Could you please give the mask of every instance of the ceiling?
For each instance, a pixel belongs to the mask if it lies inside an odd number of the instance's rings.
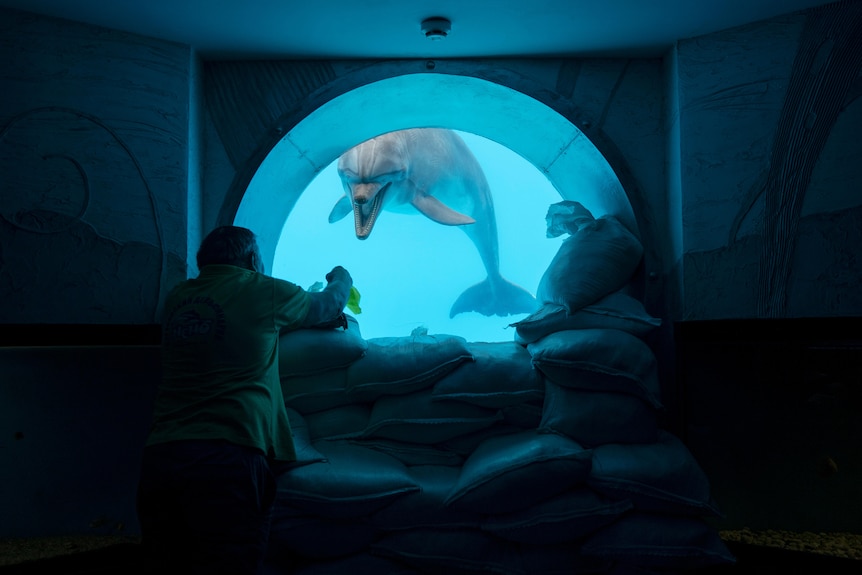
[[[291,58],[312,59],[373,58],[595,56],[659,57],[678,39],[690,38],[827,3],[831,0],[145,0],[0,0],[0,7],[8,7],[173,41],[194,47],[205,58]],[[429,40],[421,33],[421,20],[439,15],[452,21],[451,33],[442,40]]]

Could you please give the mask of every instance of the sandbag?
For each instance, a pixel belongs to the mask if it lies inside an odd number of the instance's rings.
[[[584,555],[600,557],[634,565],[663,569],[697,569],[734,563],[735,559],[716,531],[700,518],[633,512],[593,534],[580,546]]]
[[[546,214],[546,234],[548,238],[558,237],[564,234],[575,234],[582,227],[588,225],[596,219],[589,210],[578,202],[571,200],[564,200],[550,205]]]
[[[308,428],[309,435],[312,441],[354,438],[361,436],[368,424],[372,408],[366,404],[352,404],[306,414],[305,418]]]
[[[639,338],[620,330],[606,329],[566,330],[551,334],[527,346],[535,366],[550,380],[560,385],[580,389],[626,393],[639,397],[657,409],[662,408],[656,358],[649,346]]]
[[[391,532],[370,545],[373,554],[392,558],[414,567],[422,573],[446,574],[491,573],[502,575],[560,575],[606,573],[611,566],[611,562],[603,558],[581,555],[576,545],[516,545],[491,535],[475,530],[429,528]]]
[[[486,572],[516,575],[527,574],[515,568],[518,564],[517,550],[514,546],[476,529],[442,529],[427,528],[410,530],[396,531],[386,534],[370,546],[373,554],[393,558],[416,568],[424,573],[455,573]]]
[[[324,462],[313,463],[290,471],[279,476],[275,505],[284,509],[279,513],[296,515],[302,513],[328,518],[343,519],[367,516],[400,497],[420,489],[403,464],[392,458],[373,450],[345,443],[321,441],[314,444],[315,448],[328,459]]]
[[[538,427],[539,431],[563,434],[574,439],[579,443],[588,448],[609,443],[655,443],[658,437],[658,415],[656,409],[634,395],[613,392],[571,389],[548,381],[546,385],[546,398],[541,422]]]
[[[522,404],[505,407],[500,410],[503,417],[503,423],[513,425],[525,429],[536,429],[540,424],[543,414],[543,403]]]
[[[568,232],[571,236],[563,241],[558,251],[540,280],[537,290],[537,298],[540,302],[556,304],[563,307],[571,314],[624,287],[631,279],[639,264],[643,254],[643,247],[638,238],[613,216],[609,215],[594,219],[577,202],[565,201],[549,207],[548,224],[548,236],[553,237]],[[572,213],[560,213],[560,207],[566,208],[575,204],[582,208]]]
[[[447,508],[443,503],[460,473],[460,468],[445,466],[417,466],[409,468],[410,475],[420,488],[418,492],[411,493],[397,500],[374,514],[370,520],[374,526],[386,531],[408,529],[436,528],[463,529],[479,529],[481,517],[478,513]]]
[[[423,445],[402,441],[383,439],[364,438],[357,440],[349,440],[354,444],[378,451],[396,459],[408,466],[440,465],[453,466],[460,466],[464,460],[463,456],[451,451],[430,445]]]
[[[356,403],[370,403],[383,396],[409,393],[427,388],[463,363],[472,361],[472,356],[463,337],[448,335],[420,335],[407,337],[375,338],[367,340],[366,353],[347,368],[334,369],[302,376],[287,376],[280,378],[286,405],[304,414],[340,407]]]
[[[521,346],[513,342],[498,342],[494,343],[475,342],[467,344],[474,361],[463,364],[435,383],[433,393],[435,398],[457,400],[488,408],[502,408],[525,403],[541,401],[544,391],[540,374],[533,367],[530,354]]]
[[[607,575],[613,563],[606,559],[581,554],[578,545],[573,545],[570,541],[557,544],[541,545],[531,545],[521,544],[517,558],[518,560],[516,574],[543,575],[576,575],[596,574]]]
[[[429,389],[407,395],[384,397],[374,403],[368,426],[362,436],[364,438],[389,439],[427,445],[443,442],[456,437],[489,427],[502,419],[499,412],[460,402],[434,400],[431,390]]]
[[[591,465],[591,453],[573,440],[556,434],[540,434],[535,431],[527,431],[488,439],[465,461],[458,479],[445,501],[446,505],[456,509],[486,514],[499,514],[520,511],[549,498],[585,481]]]
[[[510,325],[516,328],[515,341],[523,345],[534,342],[554,332],[581,329],[617,329],[639,337],[644,337],[661,325],[661,320],[649,315],[640,301],[622,291],[618,291],[602,298],[595,303],[578,310],[570,315],[565,306],[549,303],[542,306],[539,310],[527,317]]]
[[[281,377],[306,376],[348,366],[365,354],[367,345],[361,334],[358,322],[353,316],[345,313],[348,329],[336,328],[330,329],[304,328],[284,333],[279,336],[279,373]]]
[[[367,341],[368,348],[364,356],[349,367],[347,392],[354,402],[371,402],[385,395],[412,393],[430,386],[460,365],[473,360],[465,339],[459,336],[447,335],[413,335],[415,336],[374,338]]]
[[[299,561],[289,566],[290,570],[285,572],[291,575],[420,575],[418,571],[407,567],[400,563],[387,558],[375,556],[368,552],[361,552],[346,557],[330,560]]]
[[[711,497],[708,479],[690,452],[680,440],[670,433],[660,429],[657,443],[636,445],[618,444],[607,444],[592,449],[592,467],[587,482],[590,487],[607,497],[631,500],[637,510],[682,515],[719,516],[719,512]]]
[[[277,506],[273,510],[267,552],[267,559],[269,563],[289,566],[299,557],[328,559],[348,556],[365,550],[378,536],[378,530],[362,518],[338,519],[303,516],[281,515]]]
[[[287,408],[287,412],[297,459],[294,465],[298,466],[318,462],[326,461],[326,457],[313,447],[307,424],[303,416],[293,409]]]
[[[438,448],[457,454],[465,458],[473,454],[477,448],[489,439],[502,436],[515,434],[524,431],[522,427],[511,424],[502,419],[498,422],[496,422],[491,426],[472,432],[459,435],[451,439],[437,444]],[[500,415],[504,417],[502,409]],[[535,430],[535,425],[531,429]]]
[[[280,381],[286,406],[294,409],[303,414],[326,410],[351,404],[353,400],[346,393],[348,381],[346,369],[336,369],[305,376],[282,377]]]
[[[629,500],[615,500],[604,497],[585,487],[577,487],[519,512],[502,515],[488,516],[482,523],[482,529],[504,539],[514,542],[541,545],[571,542],[586,536],[611,523],[633,508]]]

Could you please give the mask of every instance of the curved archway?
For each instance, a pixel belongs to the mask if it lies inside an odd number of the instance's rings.
[[[637,234],[636,219],[626,193],[608,162],[591,141],[570,121],[544,104],[516,90],[475,77],[443,74],[419,73],[388,78],[362,86],[328,101],[295,125],[267,154],[246,189],[233,222],[256,230],[265,264],[271,269],[276,246],[284,224],[296,201],[316,175],[348,148],[384,132],[414,127],[441,127],[470,132],[490,139],[518,153],[543,173],[564,199],[578,200],[596,215],[613,214]]]

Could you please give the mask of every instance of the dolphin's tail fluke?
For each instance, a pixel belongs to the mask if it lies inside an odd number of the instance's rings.
[[[450,319],[460,313],[474,311],[486,316],[505,316],[523,313],[531,313],[537,310],[538,306],[536,299],[525,289],[500,277],[495,282],[488,278],[483,281],[470,287],[462,293],[450,309]]]

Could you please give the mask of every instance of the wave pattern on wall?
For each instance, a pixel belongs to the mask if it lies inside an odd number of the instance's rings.
[[[846,1],[827,5],[810,13],[803,32],[777,130],[764,193],[766,206],[757,308],[759,317],[773,318],[786,316],[787,292],[805,193],[820,155],[862,68],[862,60],[858,56],[862,51],[862,3]]]

